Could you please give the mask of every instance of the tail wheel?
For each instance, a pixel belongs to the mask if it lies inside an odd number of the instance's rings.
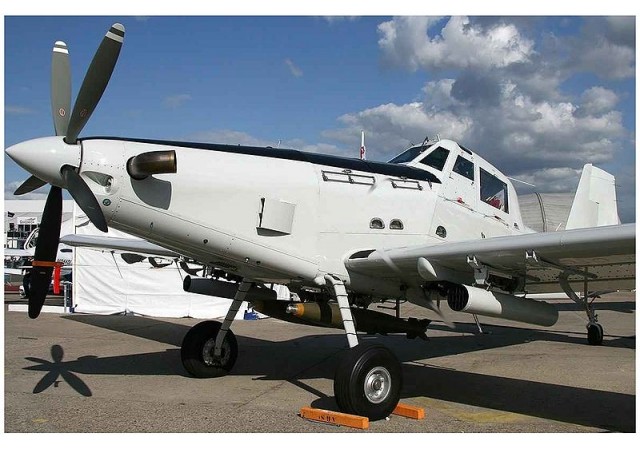
[[[587,337],[589,345],[601,345],[603,341],[604,332],[602,326],[598,323],[589,323],[587,326]]]
[[[199,378],[206,378],[221,377],[227,375],[234,365],[238,354],[238,347],[236,338],[232,331],[228,330],[223,341],[221,354],[218,358],[214,354],[215,343],[216,337],[221,327],[221,323],[214,321],[204,321],[194,326],[188,331],[183,340],[181,350],[181,357],[184,368],[192,375]]]
[[[402,372],[400,363],[391,351],[382,345],[364,343],[356,346],[348,351],[340,362],[336,371],[334,379],[334,391],[337,404],[341,411],[367,417],[371,420],[377,420],[385,418],[391,414],[399,401],[402,384]]]

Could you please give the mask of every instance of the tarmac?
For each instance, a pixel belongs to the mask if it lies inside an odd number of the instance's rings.
[[[589,346],[586,341],[586,313],[568,299],[549,300],[561,311],[559,321],[551,329],[480,317],[482,335],[470,315],[452,312],[446,316],[456,324],[451,330],[430,311],[403,304],[402,315],[434,319],[428,330],[429,341],[395,336],[361,336],[361,340],[376,340],[390,347],[403,364],[402,403],[425,408],[426,417],[420,421],[396,416],[371,423],[366,431],[309,421],[298,416],[303,406],[337,410],[333,392],[333,372],[347,344],[343,331],[303,326],[272,319],[237,321],[231,326],[239,343],[239,357],[230,375],[215,379],[190,378],[180,362],[180,344],[187,330],[201,320],[141,317],[43,313],[34,321],[23,312],[7,312],[7,304],[22,302],[16,295],[5,295],[4,341],[5,347],[4,404],[4,429],[6,433],[213,433],[238,434],[359,433],[433,433],[455,435],[466,433],[578,433],[611,432],[636,432],[635,293],[613,293],[596,301],[597,314],[605,332],[603,346]]]

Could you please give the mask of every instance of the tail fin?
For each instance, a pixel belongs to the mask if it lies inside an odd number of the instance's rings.
[[[590,164],[586,164],[583,168],[582,173],[567,222],[566,229],[571,229],[602,226],[620,224],[617,208],[617,204],[615,186],[615,180],[614,176]]]

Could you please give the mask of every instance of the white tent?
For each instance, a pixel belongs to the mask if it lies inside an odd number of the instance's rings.
[[[230,305],[230,300],[185,292],[182,287],[184,278],[187,274],[181,269],[176,261],[164,258],[161,262],[170,264],[161,268],[154,267],[147,257],[136,263],[127,263],[120,253],[108,250],[81,248],[76,248],[73,266],[73,302],[75,312],[99,314],[108,314],[129,313],[159,317],[178,317],[215,318],[224,317]],[[91,224],[80,209],[76,207],[73,216],[73,225],[74,233],[80,235],[105,235]],[[278,286],[278,299],[289,299],[289,291],[285,286]],[[132,236],[110,228],[107,236],[126,238],[133,238]],[[246,302],[238,313],[237,318],[242,320],[246,307]]]

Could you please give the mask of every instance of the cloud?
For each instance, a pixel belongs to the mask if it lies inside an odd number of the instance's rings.
[[[422,142],[427,135],[433,137],[438,133],[460,139],[465,139],[470,128],[471,124],[468,117],[455,115],[446,111],[425,108],[425,104],[421,102],[415,102],[403,105],[399,105],[392,103],[385,104],[358,112],[345,114],[337,119],[345,126],[339,129],[323,131],[323,136],[342,142],[353,148],[359,148],[360,130],[366,130],[367,142],[375,142],[375,160],[388,160],[413,143]],[[371,146],[367,143],[368,153]]]
[[[188,140],[199,141],[203,142],[224,144],[252,146],[276,146],[277,142],[276,143],[257,138],[241,131],[223,129],[221,130],[217,130],[203,131],[191,134],[185,138]]]
[[[621,79],[633,77],[635,73],[635,17],[596,17],[586,19],[579,35],[568,38],[562,52],[569,56],[564,60],[568,70],[574,70],[589,71],[604,79]]]
[[[191,100],[192,98],[190,94],[175,94],[177,95],[168,96],[163,99],[163,105],[168,108],[174,109],[183,106],[187,102]]]
[[[5,105],[5,114],[10,115],[27,115],[36,113],[36,111],[30,108],[22,106],[11,105],[7,105],[6,107]]]
[[[299,77],[303,76],[303,71],[294,64],[291,60],[287,58],[284,62],[285,62],[291,73],[294,77]]]
[[[534,185],[533,191],[543,192],[543,190],[547,193],[558,193],[575,192],[582,170],[568,167],[555,167],[551,168],[545,168],[537,170],[522,172],[515,179]],[[516,182],[513,183],[518,192],[527,192],[531,189],[522,186],[524,184]]]
[[[615,107],[619,100],[617,94],[611,90],[598,86],[594,86],[584,91],[581,96],[582,103],[581,108],[581,112],[594,115],[610,111]]]
[[[427,70],[435,70],[503,67],[528,61],[533,53],[533,41],[522,36],[513,24],[496,23],[487,28],[471,23],[467,17],[453,17],[447,20],[439,32],[434,31],[443,21],[436,17],[398,17],[378,25],[379,46],[382,51],[383,60],[392,65],[407,67],[412,70],[422,69]],[[436,34],[430,37],[430,32]]]
[[[223,144],[238,145],[292,149],[308,152],[326,154],[344,154],[344,149],[333,144],[325,143],[309,143],[297,138],[281,140],[269,140],[253,136],[243,131],[224,129],[220,130],[211,130],[194,133],[186,137],[186,140]]]
[[[49,186],[47,185],[39,188],[32,192],[23,195],[17,196],[14,195],[15,190],[24,182],[24,180],[16,181],[5,183],[4,192],[4,196],[5,200],[14,200],[18,199],[25,200],[44,200],[47,198],[49,191]]]
[[[330,24],[331,25],[342,22],[352,22],[359,19],[359,16],[323,16],[324,20]]]

